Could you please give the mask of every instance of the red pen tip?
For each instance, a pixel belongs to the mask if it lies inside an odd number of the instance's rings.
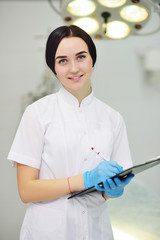
[[[91,146],[91,150],[94,150],[93,146],[92,148]]]

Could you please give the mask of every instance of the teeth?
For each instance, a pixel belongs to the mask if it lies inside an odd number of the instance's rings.
[[[69,77],[69,79],[77,79],[83,76],[84,75],[79,75],[81,76],[77,76]]]
[[[72,79],[76,79],[80,77],[72,77]]]
[[[70,77],[70,79],[77,79],[83,76],[81,74],[80,76]]]

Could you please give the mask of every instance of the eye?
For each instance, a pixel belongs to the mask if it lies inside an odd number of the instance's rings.
[[[65,64],[67,61],[67,59],[61,59],[61,61],[60,59],[58,63],[61,64]]]
[[[78,61],[79,59],[80,61],[86,58],[86,55],[79,55],[78,57]]]

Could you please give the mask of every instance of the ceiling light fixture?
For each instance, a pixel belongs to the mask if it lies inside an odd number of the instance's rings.
[[[130,35],[148,35],[156,32],[160,30],[160,22],[156,29],[148,33],[141,32],[150,20],[153,13],[157,13],[160,19],[160,0],[60,0],[60,13],[66,25],[74,24],[82,28],[94,38],[99,39],[122,39]],[[48,0],[54,11],[53,3],[52,0]]]

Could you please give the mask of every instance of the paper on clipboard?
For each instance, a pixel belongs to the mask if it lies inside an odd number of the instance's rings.
[[[146,163],[139,164],[127,169],[120,173],[112,177],[112,178],[116,177],[120,177],[118,178],[122,179],[126,178],[129,174],[133,173],[135,175],[146,170],[155,166],[159,164],[160,164],[160,156],[159,156],[155,158],[153,158],[151,159],[145,162]],[[67,198],[70,199],[77,196],[81,196],[88,193],[96,191],[98,191],[94,188],[96,187],[92,187],[88,189],[87,189],[77,192],[73,193],[70,197]]]

